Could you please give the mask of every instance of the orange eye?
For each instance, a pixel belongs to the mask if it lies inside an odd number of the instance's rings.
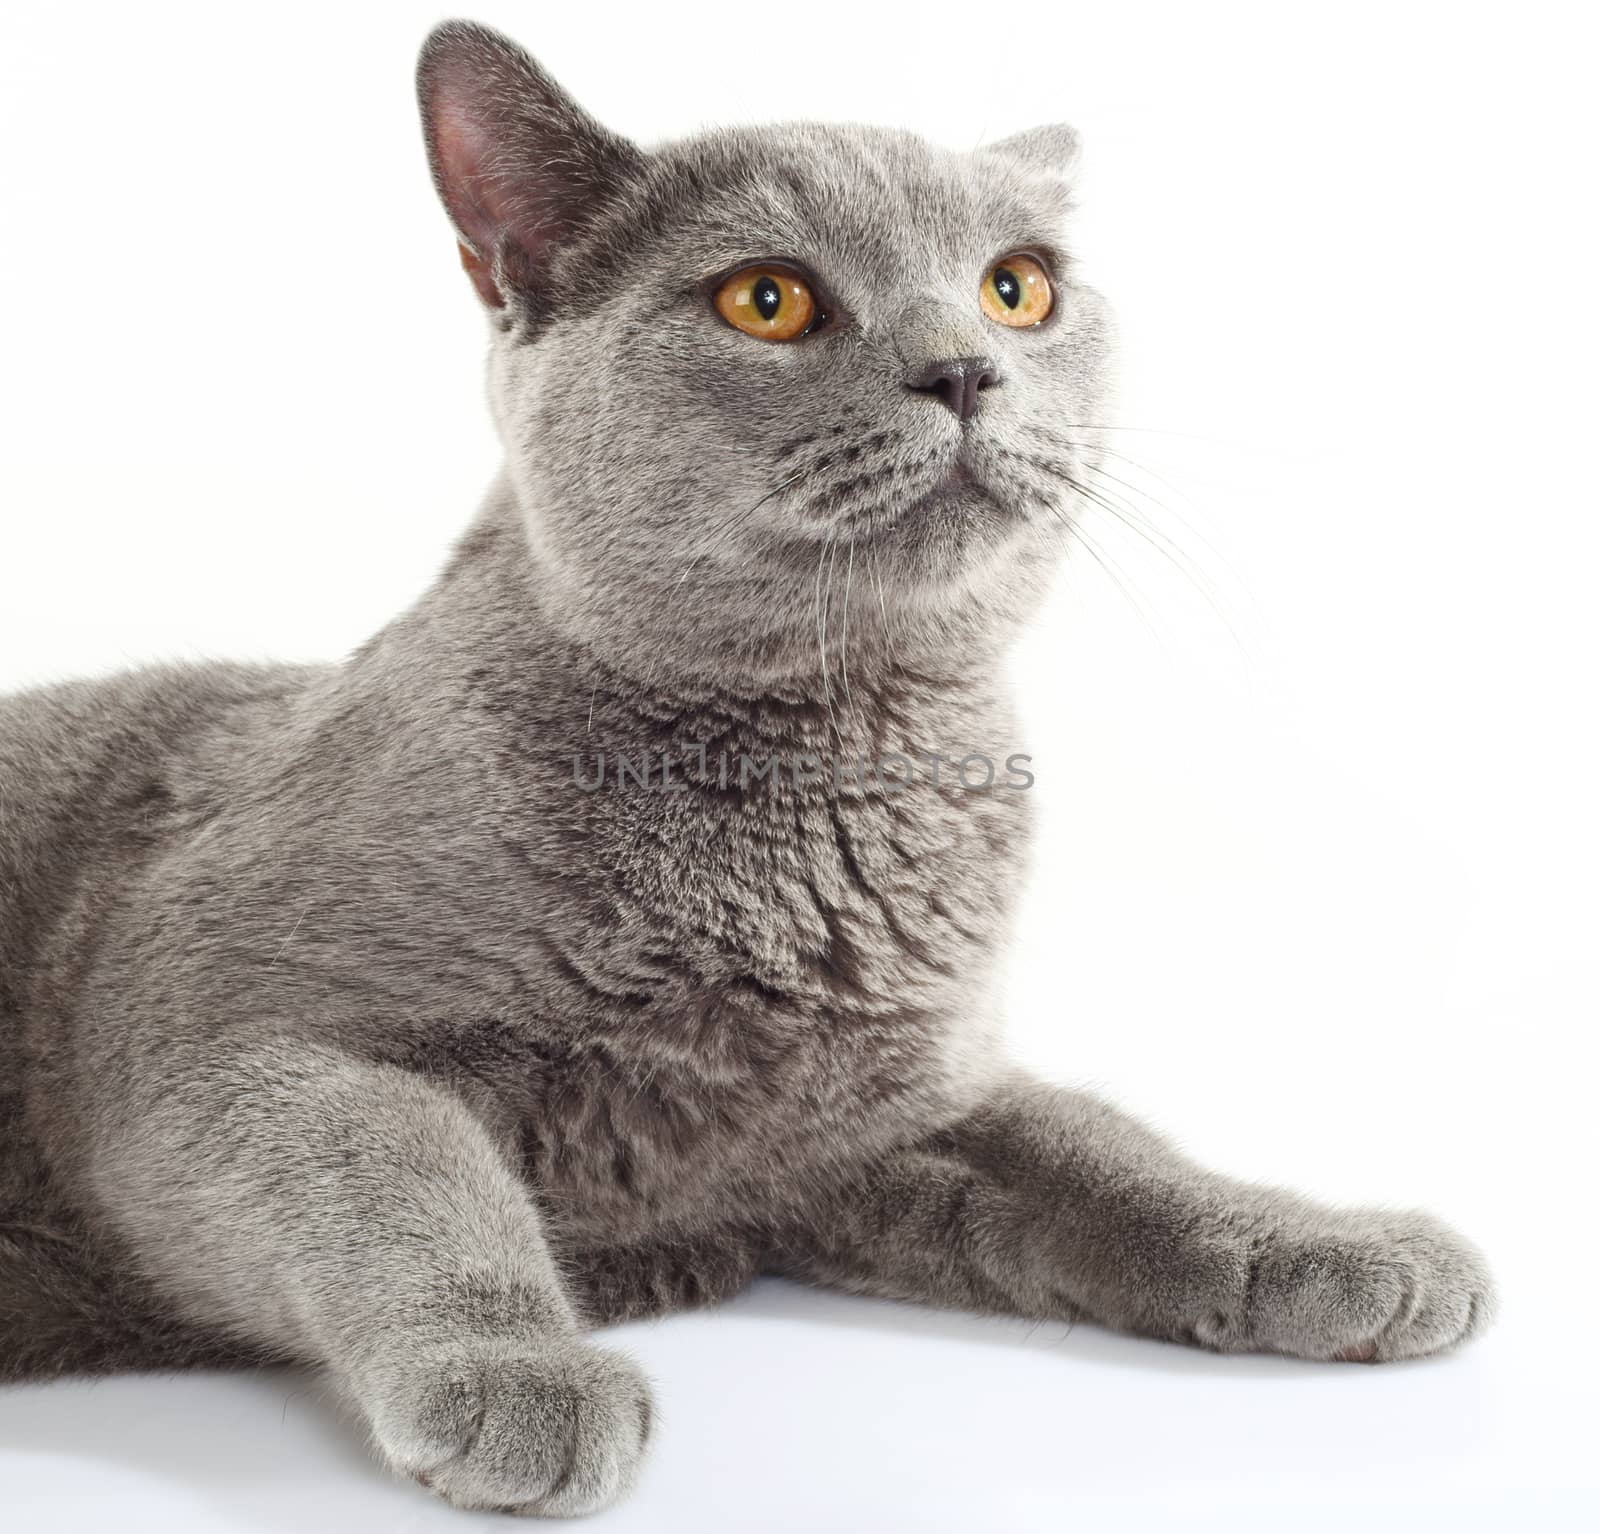
[[[787,341],[804,334],[817,314],[817,305],[810,288],[803,279],[784,269],[757,265],[743,269],[724,281],[715,294],[716,310],[734,327],[755,338],[772,341]]]
[[[1053,292],[1048,275],[1040,263],[1028,255],[1015,253],[996,263],[985,276],[980,292],[980,303],[984,313],[997,323],[1016,328],[1037,325],[1049,315],[1053,307]]]

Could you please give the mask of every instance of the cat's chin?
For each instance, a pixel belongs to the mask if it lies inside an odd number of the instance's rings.
[[[958,462],[941,481],[910,504],[876,533],[883,543],[899,542],[910,555],[923,551],[935,553],[948,573],[948,561],[965,553],[978,563],[986,560],[998,546],[1009,544],[1025,534],[1032,520],[1023,502],[984,480],[968,466]]]

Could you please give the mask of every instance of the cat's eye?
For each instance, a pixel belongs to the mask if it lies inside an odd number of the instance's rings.
[[[818,304],[809,284],[799,275],[781,267],[755,265],[743,269],[728,277],[717,290],[714,301],[720,316],[737,329],[756,338],[771,341],[789,341],[806,333],[818,317]]]
[[[980,305],[987,316],[998,323],[1017,328],[1036,325],[1048,317],[1053,307],[1054,296],[1048,274],[1037,259],[1022,253],[1016,253],[1001,259],[986,273],[980,291]]]

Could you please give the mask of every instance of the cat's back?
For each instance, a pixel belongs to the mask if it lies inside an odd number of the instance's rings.
[[[230,750],[242,748],[262,718],[322,674],[318,667],[207,663],[155,666],[101,678],[48,685],[0,696],[0,1014],[20,1011],[36,973],[40,945],[49,933],[102,889],[113,888],[145,859],[177,781],[224,777]]]

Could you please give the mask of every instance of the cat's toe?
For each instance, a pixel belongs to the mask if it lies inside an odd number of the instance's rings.
[[[1479,1250],[1455,1231],[1427,1214],[1351,1210],[1287,1228],[1262,1242],[1253,1264],[1248,1324],[1253,1346],[1303,1357],[1355,1362],[1378,1362],[1429,1355],[1453,1347],[1485,1327],[1494,1309],[1494,1290],[1487,1266]]]
[[[633,1481],[650,1431],[651,1407],[648,1389],[637,1367],[625,1357],[575,1341],[475,1340],[392,1364],[373,1375],[367,1406],[377,1444],[391,1466],[458,1507],[540,1516],[570,1516],[597,1511],[613,1502]]]

